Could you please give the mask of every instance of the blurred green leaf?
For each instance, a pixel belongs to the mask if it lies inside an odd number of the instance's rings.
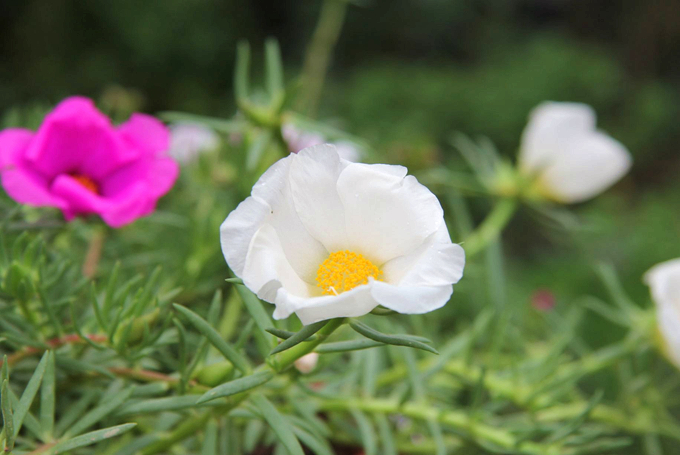
[[[246,374],[250,369],[247,360],[233,348],[230,344],[223,340],[219,333],[207,322],[197,314],[186,308],[178,304],[174,304],[175,309],[185,316],[199,332],[209,340],[211,344],[221,352],[229,361],[233,363],[235,367]]]
[[[16,437],[21,429],[25,418],[28,413],[42,381],[51,352],[47,351],[42,357],[22,394],[18,404],[14,410],[14,420],[13,424],[14,428],[14,432],[13,436]]]
[[[47,358],[46,365],[41,386],[40,417],[40,424],[43,434],[43,441],[51,441],[53,437],[56,395],[55,358],[54,353],[50,351]]]
[[[86,430],[111,414],[118,408],[128,401],[134,388],[130,387],[109,398],[109,396],[96,407],[87,413],[65,432],[65,437],[79,434]]]
[[[271,380],[274,376],[273,372],[265,370],[231,381],[216,387],[205,393],[197,402],[198,405],[218,398],[230,396],[259,386]]]
[[[288,451],[290,455],[304,455],[302,448],[290,425],[274,406],[264,395],[258,394],[254,394],[250,399],[259,410],[281,443]]]
[[[305,326],[299,331],[281,343],[277,346],[271,351],[270,355],[273,355],[291,348],[296,345],[307,340],[326,325],[328,321],[321,321],[316,323],[310,324]]]
[[[350,412],[357,424],[361,438],[363,449],[366,455],[377,455],[377,438],[372,424],[368,418],[361,412],[353,408]]]
[[[67,452],[77,448],[95,444],[103,440],[118,436],[134,428],[138,424],[134,423],[129,423],[91,432],[65,441],[61,441],[52,448],[50,453],[55,455]]]
[[[434,348],[420,341],[417,341],[409,337],[383,334],[356,320],[352,320],[349,324],[351,328],[360,334],[370,339],[386,344],[409,347],[424,350],[435,354],[439,354]]]
[[[0,388],[0,407],[2,412],[3,422],[3,429],[0,436],[4,435],[4,451],[9,453],[13,450],[15,438],[14,419],[13,411],[10,399],[10,392],[8,379],[4,379]]]

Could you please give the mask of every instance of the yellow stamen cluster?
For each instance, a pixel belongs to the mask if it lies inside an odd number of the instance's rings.
[[[80,174],[75,174],[71,176],[75,180],[81,185],[88,190],[96,194],[99,194],[99,189],[97,184],[90,178],[84,175]]]
[[[361,285],[368,283],[368,278],[372,277],[377,280],[382,281],[383,272],[370,261],[360,254],[345,250],[331,253],[327,259],[321,264],[318,270],[316,279],[319,287],[323,290],[323,295],[337,295]]]

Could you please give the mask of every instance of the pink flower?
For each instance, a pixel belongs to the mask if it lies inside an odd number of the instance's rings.
[[[554,294],[548,289],[538,289],[531,295],[531,303],[534,308],[539,311],[544,312],[549,312],[553,310],[556,304],[556,299]]]
[[[96,109],[92,101],[82,97],[72,97],[64,100],[47,116],[37,132],[21,129],[8,129],[0,132],[0,177],[5,191],[16,201],[27,205],[59,207],[68,221],[78,215],[97,213],[111,227],[120,227],[153,212],[158,199],[170,190],[176,180],[179,170],[178,164],[165,154],[169,147],[169,132],[161,122],[150,116],[142,114],[133,114],[129,120],[116,128],[109,119]]]

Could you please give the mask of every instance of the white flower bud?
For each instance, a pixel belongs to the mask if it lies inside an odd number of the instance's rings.
[[[312,372],[316,368],[318,361],[319,357],[318,353],[313,352],[305,355],[295,361],[294,364],[296,368],[300,373],[304,374],[308,374]]]
[[[668,358],[680,368],[680,258],[656,265],[645,274],[644,279],[650,288],[653,300],[657,308],[657,320],[659,332],[662,339],[664,351]]]
[[[632,158],[624,146],[595,127],[596,118],[593,109],[588,105],[576,103],[545,102],[534,109],[530,115],[529,122],[523,133],[518,161],[519,169],[522,174],[535,181],[535,190],[544,197],[563,203],[574,203],[584,201],[593,197],[607,189],[625,175],[631,166]]]

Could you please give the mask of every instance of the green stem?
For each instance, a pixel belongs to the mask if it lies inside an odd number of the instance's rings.
[[[394,441],[399,454],[418,454],[431,455],[437,453],[439,447],[436,442],[423,436],[418,438],[417,437],[416,442],[412,442]],[[443,440],[444,446],[447,450],[447,453],[457,453],[463,446],[463,442],[458,438],[446,435]],[[348,435],[341,433],[333,433],[330,438],[335,442],[347,445],[356,445],[357,441]]]
[[[40,325],[39,321],[36,314],[30,309],[29,304],[26,300],[19,298],[16,301],[20,310],[23,315],[30,323],[36,327]]]
[[[311,116],[315,113],[323,87],[332,52],[340,35],[346,12],[347,0],[324,0],[317,25],[305,58],[302,78],[305,89],[305,97],[301,99],[299,107]]]
[[[137,455],[151,455],[165,451],[176,443],[196,434],[204,428],[212,415],[212,412],[205,412],[202,414],[186,420],[170,433],[160,435],[156,441],[138,452]]]
[[[466,255],[469,258],[482,251],[491,243],[497,239],[516,211],[518,206],[517,200],[513,198],[503,198],[494,207],[490,214],[486,218],[465,240],[462,245],[465,249]]]
[[[268,360],[269,365],[273,368],[275,372],[280,372],[291,366],[298,359],[311,352],[319,345],[323,342],[337,329],[344,324],[345,319],[341,318],[331,319],[320,331],[316,333],[316,340],[303,342],[285,351],[270,357]]]
[[[83,276],[89,279],[93,278],[96,274],[101,257],[107,231],[106,227],[102,226],[96,226],[91,234],[91,236],[84,262],[83,261],[82,270]]]
[[[538,421],[551,421],[572,418],[580,414],[587,405],[587,401],[547,408],[554,400],[549,393],[551,386],[569,381],[575,381],[586,376],[608,368],[637,350],[642,349],[642,344],[637,336],[632,336],[613,346],[605,348],[559,367],[556,372],[545,381],[537,384],[522,383],[501,372],[487,371],[484,376],[484,388],[493,396],[512,401],[517,406],[531,410],[541,410],[537,415]],[[597,405],[591,413],[590,418],[635,434],[666,434],[665,430],[646,420],[631,421],[617,409],[603,405]],[[442,369],[470,387],[476,386],[483,372],[482,367],[470,364],[460,359],[452,359]],[[381,374],[377,379],[377,386],[383,387],[398,381],[405,377],[409,373],[404,365],[400,365]],[[426,359],[418,363],[418,371],[427,371],[436,366],[437,360]]]
[[[397,400],[363,398],[359,399],[343,398],[343,399],[323,401],[319,403],[319,409],[327,411],[350,411],[354,409],[370,413],[389,414],[399,414],[416,419],[425,421],[432,420],[456,430],[473,440],[489,443],[512,452],[530,455],[546,455],[561,454],[559,446],[542,444],[527,441],[522,443],[511,432],[489,426],[479,422],[473,417],[463,412],[447,411],[425,405],[412,403],[400,404]]]
[[[173,431],[167,434],[159,436],[158,440],[138,452],[137,455],[150,455],[165,451],[176,443],[194,435],[204,427],[212,415],[221,415],[226,413],[248,398],[251,392],[254,392],[257,388],[237,394],[230,398],[230,404],[213,411],[208,411],[184,422]],[[299,358],[312,351],[345,322],[343,318],[331,319],[317,334],[315,341],[304,342],[288,350],[269,358],[266,365],[261,365],[255,371],[263,371],[270,367],[277,373],[281,372],[291,365]]]
[[[604,405],[596,405],[590,413],[589,418],[596,421],[605,423],[610,426],[617,428],[629,433],[641,435],[652,434],[662,435],[676,440],[680,440],[680,435],[675,427],[669,426],[659,422],[647,412],[625,412],[620,409]],[[550,407],[540,411],[535,414],[537,420],[543,422],[556,422],[574,419],[583,413],[583,411],[589,404],[584,401]]]

